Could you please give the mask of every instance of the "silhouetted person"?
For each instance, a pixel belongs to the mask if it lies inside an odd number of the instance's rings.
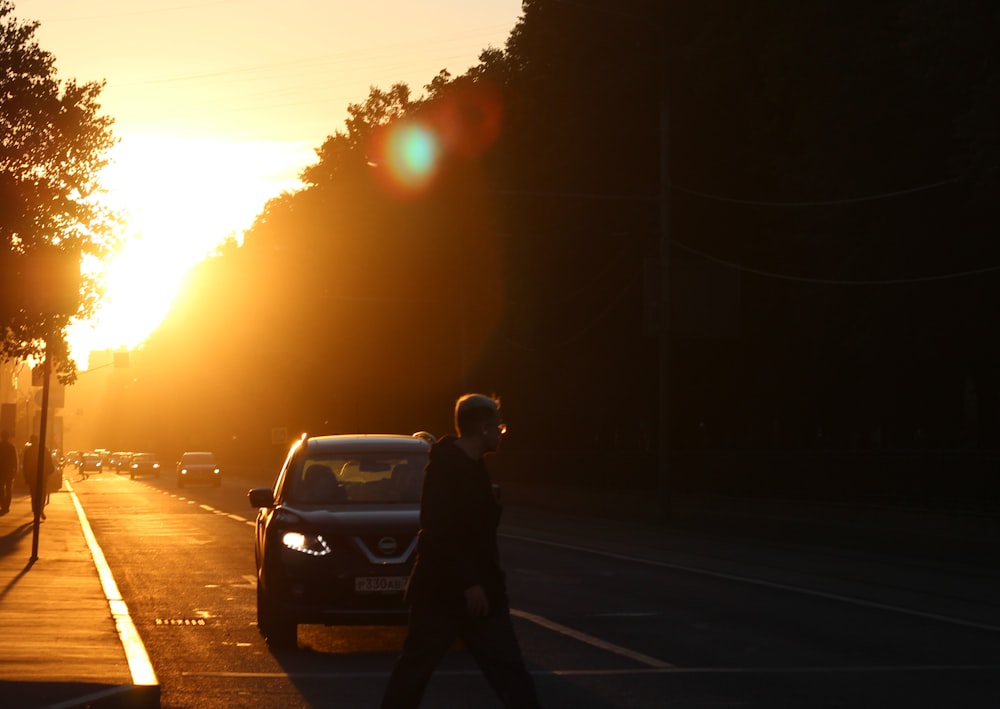
[[[48,477],[54,472],[54,467],[50,456],[46,450],[41,494],[39,495],[37,479],[39,449],[38,447],[38,436],[32,435],[24,448],[22,455],[22,466],[24,480],[28,486],[31,497],[33,514],[45,520],[44,507],[47,496]]]
[[[14,480],[18,469],[18,455],[16,449],[9,439],[10,435],[8,431],[4,430],[0,434],[0,515],[7,514],[10,510]]]
[[[483,457],[497,450],[505,426],[501,421],[498,400],[478,394],[466,394],[456,401],[455,422],[458,437],[448,436],[433,445],[424,478],[421,500],[421,528],[418,539],[417,558],[405,595],[410,608],[408,632],[402,652],[390,676],[382,702],[382,709],[417,708],[433,671],[457,638],[461,638],[505,708],[532,709],[538,707],[533,681],[527,671],[511,622],[504,574],[499,563],[497,531],[501,513]]]

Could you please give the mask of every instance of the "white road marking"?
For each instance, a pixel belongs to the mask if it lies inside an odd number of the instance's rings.
[[[511,615],[531,622],[558,633],[606,651],[626,657],[640,663],[658,669],[675,668],[672,664],[658,659],[611,643],[554,622],[543,617],[518,610],[510,609]]]
[[[244,522],[249,521],[243,517],[238,515],[232,514],[228,514],[227,516],[231,519],[232,519],[238,522]]]
[[[560,670],[529,669],[530,674],[538,676],[610,676],[688,674],[832,674],[877,673],[952,672],[1000,672],[1000,665],[903,665],[899,666],[789,667],[749,667],[717,668],[705,667],[683,668],[676,667],[656,668]],[[281,679],[357,679],[388,678],[389,671],[327,672],[297,673],[265,672],[211,672],[185,671],[180,674],[186,677]],[[482,675],[479,670],[440,670],[435,672],[435,676],[465,677]]]
[[[118,588],[110,568],[97,541],[78,497],[68,481],[66,483],[80,522],[83,533],[95,563],[101,583],[125,653],[134,684],[142,686],[156,686],[158,682],[149,657]]]
[[[1000,626],[902,607],[854,597],[750,577],[698,568],[680,564],[659,561],[600,550],[575,545],[508,534],[500,534],[505,538],[559,548],[637,563],[702,575],[787,591],[865,607],[878,609],[915,617],[993,632],[1000,632]]]
[[[203,505],[199,505],[199,507],[207,511],[211,512],[215,511],[213,507],[207,505],[201,504]]]

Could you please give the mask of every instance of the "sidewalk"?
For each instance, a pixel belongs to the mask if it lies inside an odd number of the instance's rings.
[[[126,653],[80,519],[68,483],[61,490],[52,492],[39,530],[37,561],[31,562],[34,529],[29,495],[16,483],[10,512],[0,517],[0,704],[6,707],[63,709],[72,707],[129,708],[160,707],[158,685],[134,685]]]

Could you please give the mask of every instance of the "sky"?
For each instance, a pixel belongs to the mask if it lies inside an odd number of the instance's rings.
[[[457,76],[476,64],[484,48],[502,46],[521,13],[520,0],[380,0],[372,2],[333,0],[214,0],[15,0],[15,16],[22,21],[39,21],[36,37],[41,48],[54,55],[57,78],[107,82],[99,101],[120,142],[111,153],[113,163],[102,177],[109,203],[129,214],[123,250],[107,263],[84,265],[105,274],[106,299],[93,321],[73,324],[68,334],[76,363],[85,369],[89,350],[137,346],[153,331],[167,311],[185,272],[229,235],[240,237],[269,198],[297,187],[301,168],[316,161],[315,149],[344,124],[347,104],[364,101],[372,85],[385,89],[397,82],[406,82],[416,97],[442,68]]]

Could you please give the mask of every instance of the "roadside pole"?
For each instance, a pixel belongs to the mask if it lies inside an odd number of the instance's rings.
[[[41,418],[40,422],[38,454],[35,485],[35,495],[38,502],[37,509],[33,510],[34,514],[31,562],[38,561],[38,550],[41,516],[44,510],[45,496],[45,487],[47,483],[46,462],[48,455],[46,440],[51,368],[51,340],[47,338],[45,348],[45,355],[42,366],[43,376]]]

